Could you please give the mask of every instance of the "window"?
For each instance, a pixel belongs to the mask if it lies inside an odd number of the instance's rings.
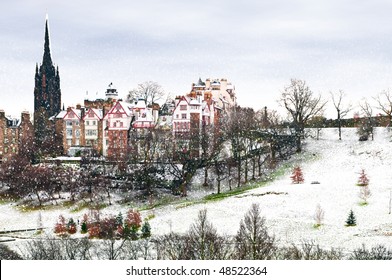
[[[86,136],[97,136],[97,130],[92,130],[88,129],[90,130],[86,130]]]
[[[89,121],[86,121],[86,125],[88,126],[89,125]]]
[[[66,121],[66,126],[72,126],[72,121]]]
[[[120,127],[123,127],[123,122],[120,122]]]
[[[75,125],[78,126],[79,126],[79,121],[77,121],[79,120],[75,121]]]
[[[76,138],[79,138],[80,136],[80,130],[76,129],[78,130],[75,130],[75,134]]]
[[[117,123],[115,121],[113,124],[113,127],[117,127]]]
[[[179,114],[176,114],[176,118],[178,119],[179,118]]]
[[[93,121],[92,124],[95,125],[96,125],[96,121]]]
[[[187,114],[181,114],[181,118],[183,119],[187,119]]]
[[[180,105],[180,110],[187,110],[187,105]]]
[[[72,140],[70,139],[68,140],[67,141],[67,145],[70,146],[72,145]]]
[[[68,137],[72,137],[72,129],[67,128],[66,131],[66,136]]]

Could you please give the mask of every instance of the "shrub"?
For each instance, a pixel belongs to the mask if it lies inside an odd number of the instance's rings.
[[[354,250],[352,254],[349,257],[349,259],[354,260],[392,260],[392,251],[391,249],[387,249],[384,245],[378,245],[374,247],[373,247],[369,250],[364,246],[366,245],[362,245],[362,247]]]
[[[73,218],[70,218],[70,219],[67,224],[67,231],[69,234],[73,234],[76,233],[77,229],[76,227],[76,223],[74,222]]]
[[[89,238],[99,238],[100,236],[101,229],[100,228],[100,224],[99,222],[96,222],[89,224],[88,227]]]
[[[135,228],[140,228],[142,221],[140,213],[138,211],[131,209],[130,209],[127,214],[125,221],[125,224],[131,228],[133,227],[131,226],[137,227]]]
[[[58,219],[58,221],[55,225],[54,230],[55,233],[61,235],[65,235],[68,231],[65,221],[65,219],[61,214]]]

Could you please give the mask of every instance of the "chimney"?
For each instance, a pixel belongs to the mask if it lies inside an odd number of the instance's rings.
[[[29,112],[25,111],[24,110],[21,114],[21,121],[22,123],[26,122],[30,122],[30,116]]]

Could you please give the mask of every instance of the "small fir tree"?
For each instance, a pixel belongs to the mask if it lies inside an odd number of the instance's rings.
[[[81,228],[81,232],[82,234],[86,234],[88,231],[88,215],[86,214],[84,214],[82,219]]]
[[[121,212],[120,211],[116,218],[116,225],[118,226],[122,226],[123,224],[123,217]]]
[[[290,178],[292,179],[292,183],[295,184],[299,184],[304,182],[303,174],[301,169],[298,165],[297,167],[295,167],[292,173],[292,176]]]
[[[360,173],[360,175],[358,179],[357,185],[360,186],[368,186],[369,182],[369,180],[366,174],[364,169],[362,169]]]
[[[143,238],[147,238],[151,236],[151,227],[149,223],[147,222],[149,221],[145,221],[141,229],[141,237]]]
[[[356,220],[353,210],[350,210],[350,213],[346,221],[346,226],[356,226]]]

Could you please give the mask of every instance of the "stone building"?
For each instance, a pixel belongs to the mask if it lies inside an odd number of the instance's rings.
[[[27,112],[22,112],[21,119],[12,118],[5,115],[4,111],[0,109],[0,162],[6,161],[13,156],[19,154],[24,148],[26,152],[27,150],[32,148],[33,134],[33,126],[30,120],[30,114]]]

